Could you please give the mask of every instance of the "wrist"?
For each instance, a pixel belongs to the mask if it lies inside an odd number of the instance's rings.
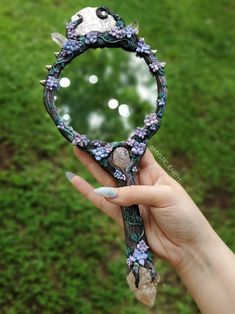
[[[223,242],[212,228],[209,223],[206,223],[204,227],[200,229],[197,237],[188,243],[182,246],[182,257],[178,265],[175,266],[176,271],[180,274],[185,274],[190,273],[195,269],[199,268],[206,271],[211,260],[217,249],[221,244],[225,244]]]
[[[226,264],[233,263],[233,268],[234,270],[235,256],[233,253],[211,227],[209,228],[212,230],[208,230],[205,234],[206,236],[203,241],[193,243],[188,245],[183,249],[182,258],[179,264],[174,267],[181,278],[189,278],[194,281],[201,280],[203,277],[203,281],[207,277],[215,276],[218,278],[221,273],[225,272]]]
[[[196,242],[184,249],[184,255],[180,264],[175,267],[178,274],[184,283],[202,312],[203,313],[212,313],[216,314],[227,313],[234,313],[235,307],[234,299],[235,287],[235,269],[234,271],[235,258],[232,252],[210,226],[204,233],[204,241]]]

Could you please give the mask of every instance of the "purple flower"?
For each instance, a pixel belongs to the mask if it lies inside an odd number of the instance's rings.
[[[141,240],[137,245],[137,246],[135,249],[133,254],[128,257],[127,262],[127,263],[129,267],[133,265],[134,263],[138,263],[139,265],[144,266],[146,259],[147,261],[148,256],[147,251],[149,247],[144,240]]]
[[[124,37],[125,36],[124,31],[123,29],[116,26],[109,32],[110,35],[118,39],[120,39]]]
[[[150,57],[150,58],[152,62],[153,63],[154,63],[158,62],[156,57],[155,53],[151,52]]]
[[[128,146],[133,147],[136,141],[132,138],[129,138],[126,143],[127,143]]]
[[[68,39],[65,43],[63,47],[63,52],[67,55],[71,54],[79,50],[80,50],[81,46],[81,43],[76,40],[70,39]]]
[[[148,254],[144,253],[143,253],[137,249],[135,249],[133,256],[140,265],[144,266],[145,262],[148,257]]]
[[[144,266],[145,262],[145,261],[148,257],[148,254],[144,253],[143,253],[137,249],[136,248],[133,255],[135,259],[136,257],[136,261],[141,265]]]
[[[98,36],[97,32],[91,32],[86,34],[85,43],[88,44],[92,44],[97,42],[97,38]]]
[[[131,264],[134,264],[136,260],[136,258],[131,255],[130,255],[127,260],[127,263],[129,267],[133,265]]]
[[[137,46],[136,52],[137,52],[141,54],[149,54],[151,53],[150,46],[146,44],[145,43],[143,38],[139,39]]]
[[[110,154],[112,152],[113,148],[111,144],[107,144],[105,147],[107,153]]]
[[[57,89],[59,88],[59,82],[57,78],[56,80],[56,78],[52,76],[48,76],[48,78],[46,82],[46,88],[50,90]]]
[[[154,123],[153,125],[151,125],[149,129],[153,131],[154,131],[158,128],[157,127]]]
[[[104,147],[99,147],[93,150],[92,151],[94,155],[96,160],[98,161],[104,158],[108,157],[109,154],[106,151]]]
[[[100,147],[101,145],[102,144],[98,141],[94,141],[92,144],[97,147]]]
[[[119,180],[124,180],[125,182],[126,178],[125,174],[123,174],[120,170],[116,170],[114,174],[115,175],[113,176]]]
[[[148,254],[145,253],[140,251],[141,250],[135,249],[133,255],[130,255],[128,259],[127,260],[128,265],[129,267],[133,265],[132,264],[137,262],[139,265],[144,266],[145,262],[148,257]]]
[[[124,28],[123,31],[124,36],[127,36],[125,37],[130,38],[137,33],[137,29],[136,29],[131,26],[128,26]]]
[[[143,139],[147,134],[147,130],[144,128],[137,127],[136,132],[135,130],[135,134],[139,137]]]
[[[150,114],[145,116],[145,118],[144,122],[146,127],[151,127],[157,124],[158,124],[157,114],[155,113],[150,113]]]
[[[109,144],[105,145],[107,146],[97,147],[96,149],[92,150],[92,152],[96,160],[99,161],[103,159],[103,158],[107,158],[111,152],[112,150],[112,146]]]
[[[73,39],[77,37],[76,36],[75,30],[77,26],[77,21],[74,21],[70,22],[66,24],[67,38]]]
[[[142,240],[137,244],[137,248],[140,252],[144,253],[148,250],[149,246],[147,246],[146,242],[143,240]]]
[[[60,121],[58,125],[57,126],[58,129],[65,130],[67,126],[63,121]]]
[[[149,66],[153,73],[157,72],[159,70],[159,66],[158,66],[157,62],[152,62]]]
[[[165,106],[165,99],[161,98],[157,100],[158,107],[159,106]]]
[[[145,143],[141,143],[140,141],[140,143],[136,141],[134,145],[131,150],[132,153],[137,155],[141,155],[145,152],[146,146],[146,144]]]
[[[138,155],[142,155],[144,153],[146,146],[144,143],[140,143],[135,140],[136,139],[130,138],[129,138],[126,143],[131,147],[132,147],[131,152]],[[137,131],[141,135],[143,135],[143,132],[139,131],[138,129],[142,129],[141,128],[137,128]],[[137,133],[135,134],[138,135]]]
[[[165,62],[160,62],[160,63],[156,60],[152,62],[149,66],[153,73],[154,73],[158,71],[160,75],[163,75],[164,71],[164,68],[166,64]]]
[[[89,142],[88,138],[84,135],[82,135],[78,133],[76,133],[76,134],[73,141],[72,142],[73,145],[76,146],[78,145],[82,147],[87,146]]]

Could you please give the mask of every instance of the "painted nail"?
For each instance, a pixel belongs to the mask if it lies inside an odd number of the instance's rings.
[[[73,178],[75,175],[74,173],[70,172],[66,172],[65,174],[68,180],[71,182]]]
[[[118,193],[117,189],[109,187],[101,187],[96,189],[93,191],[97,194],[106,198],[114,198],[116,197]]]

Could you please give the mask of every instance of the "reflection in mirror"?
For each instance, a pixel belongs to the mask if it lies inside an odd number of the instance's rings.
[[[110,142],[124,140],[134,131],[137,126],[142,126],[146,114],[155,111],[157,95],[157,86],[155,78],[151,76],[148,68],[144,60],[136,57],[134,53],[126,52],[120,49],[106,49],[99,49],[91,50],[78,57],[70,64],[65,68],[60,77],[60,88],[55,98],[55,103],[64,122],[72,126],[75,130],[81,134],[85,134],[91,139],[97,139]]]

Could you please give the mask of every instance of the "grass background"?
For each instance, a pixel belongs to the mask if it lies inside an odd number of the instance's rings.
[[[210,0],[152,1],[148,0],[110,1],[39,0],[35,1],[13,0],[0,0],[0,71],[1,75],[0,94],[0,184],[0,313],[15,314],[41,313],[118,314],[147,314],[200,313],[174,271],[163,262],[157,261],[162,280],[159,288],[157,304],[151,311],[135,301],[126,284],[123,237],[119,228],[111,221],[78,195],[65,180],[64,172],[70,170],[79,173],[94,184],[93,180],[82,168],[72,154],[71,147],[59,134],[42,106],[42,91],[37,80],[45,78],[44,65],[53,63],[55,46],[50,40],[50,33],[54,31],[64,32],[64,24],[73,13],[86,6],[106,5],[125,18],[128,23],[137,20],[141,26],[140,34],[144,34],[147,42],[158,49],[160,59],[167,62],[166,72],[169,86],[169,102],[161,131],[151,142],[167,159],[181,175],[183,185],[200,207],[215,229],[231,248],[235,250],[234,205],[235,176],[234,171],[234,105],[235,5],[233,0]]]

